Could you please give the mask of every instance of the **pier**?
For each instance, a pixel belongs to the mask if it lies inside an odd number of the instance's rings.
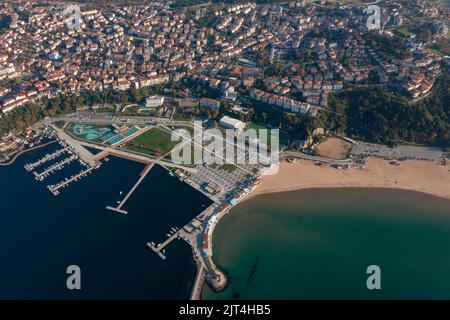
[[[38,173],[34,171],[33,173],[35,176],[37,180],[41,181],[50,173],[54,173],[52,172],[60,170],[65,166],[63,165],[68,164],[77,159],[77,156],[73,155],[71,155],[71,156],[51,166],[40,173]]]
[[[78,174],[73,175],[69,178],[67,178],[54,185],[48,185],[47,188],[52,194],[56,196],[60,194],[60,189],[64,188],[74,181],[76,181],[100,166],[100,163],[96,161],[94,155],[85,148],[76,140],[71,137],[61,129],[51,124],[49,124],[59,138],[44,145],[52,143],[58,142],[63,148],[46,155],[40,159],[32,163],[27,164],[23,167],[29,172],[33,172],[33,173],[37,181],[43,181],[49,174],[62,169],[65,165],[69,164],[75,160],[79,160],[80,164],[84,167]],[[34,170],[45,163],[60,156],[66,152],[70,155],[46,168],[40,173]]]
[[[51,154],[47,154],[35,162],[24,165],[25,170],[32,172],[37,181],[42,181],[49,175],[64,168],[64,166],[69,164],[78,159],[82,166],[86,168],[82,170],[77,174],[58,183],[54,185],[48,185],[47,188],[52,194],[56,196],[60,194],[59,189],[66,187],[72,182],[77,180],[99,167],[99,163],[95,162],[92,154],[79,145],[74,146],[62,140],[56,140],[51,143],[57,142],[64,148],[55,151]],[[35,169],[48,162],[60,156],[66,152],[68,156],[46,168],[42,172],[32,171]]]
[[[205,268],[206,266],[203,262],[202,255],[200,247],[201,243],[201,237],[202,233],[200,229],[196,229],[191,233],[185,232],[184,227],[171,234],[162,244],[154,245],[150,242],[147,243],[147,246],[154,252],[164,260],[167,259],[161,251],[169,244],[174,240],[179,238],[187,242],[190,247],[192,248],[194,257],[198,266]],[[203,221],[204,217],[214,212],[214,210],[218,203],[213,203],[185,225],[191,224],[194,220]]]
[[[68,179],[62,181],[54,185],[47,186],[47,187],[55,196],[59,194],[59,189],[67,186],[72,182],[77,180],[83,176],[89,173],[97,167],[89,167],[88,169],[84,170]]]
[[[165,255],[161,252],[164,248],[174,240],[180,238],[186,240],[191,246],[191,243],[184,238],[186,237],[182,236],[185,231],[182,229],[175,231],[168,239],[167,238],[164,242],[157,245],[156,246],[149,242],[147,242],[147,246],[154,252],[157,254],[164,260],[166,259]]]
[[[70,148],[67,146],[63,149],[61,149],[54,152],[50,154],[45,155],[44,157],[32,163],[27,164],[23,167],[28,171],[31,171],[45,163],[58,157]]]
[[[158,255],[159,255],[160,258],[164,260],[166,259],[166,256],[165,255],[161,253],[159,249],[149,242],[147,242],[147,246],[153,250],[151,251],[153,251]]]
[[[141,183],[153,167],[155,163],[150,163],[146,167],[141,174],[139,179],[120,203],[117,207],[107,206],[106,209],[118,212],[123,214],[127,214],[128,212],[122,209],[123,206],[132,194],[137,188]]]

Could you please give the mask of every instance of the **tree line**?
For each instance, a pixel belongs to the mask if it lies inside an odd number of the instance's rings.
[[[385,143],[391,145],[395,145],[401,142],[406,142],[446,147],[450,147],[450,76],[446,75],[438,78],[431,94],[425,98],[415,103],[401,100],[378,88],[374,89],[360,89],[339,93],[332,96],[330,102],[332,109],[340,115],[327,114],[325,119],[327,127],[340,133],[348,135],[353,138],[378,143]]]

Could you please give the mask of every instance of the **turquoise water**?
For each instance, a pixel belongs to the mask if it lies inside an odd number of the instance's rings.
[[[216,294],[204,287],[202,298],[207,299],[410,299],[450,299],[450,201],[419,193],[385,189],[315,189],[260,196],[238,206],[219,223],[214,233],[214,259],[229,276],[230,286],[222,293]],[[369,291],[366,285],[367,275],[366,270],[369,265],[378,265],[381,270],[381,290]]]

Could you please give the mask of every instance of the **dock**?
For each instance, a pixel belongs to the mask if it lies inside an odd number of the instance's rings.
[[[148,246],[165,261],[166,258],[161,252],[166,246],[174,240],[180,237],[179,233],[183,230],[179,230],[173,234],[166,240],[162,243],[157,245],[157,246],[152,245],[150,242],[147,242],[147,246]]]
[[[119,209],[115,207],[110,206],[106,206],[106,209],[120,213],[124,215],[127,215],[128,213],[127,211],[120,209]]]
[[[161,259],[165,260],[166,258],[166,256],[160,252],[159,248],[156,247],[149,242],[147,242],[147,246],[153,250],[156,254],[158,254]]]
[[[78,158],[74,155],[71,155],[71,156],[51,166],[40,173],[38,173],[34,171],[33,173],[35,176],[37,180],[42,181],[48,174],[62,169],[65,164],[68,164],[77,159]]]
[[[122,209],[123,206],[132,194],[137,188],[145,178],[150,171],[153,167],[155,163],[151,163],[146,166],[146,167],[141,174],[139,179],[120,203],[117,207],[107,206],[106,209],[121,213],[126,215],[128,212]]]
[[[67,145],[65,148],[58,150],[50,154],[45,155],[44,157],[32,163],[27,164],[23,167],[28,171],[31,171],[45,163],[49,161],[54,159],[62,154],[70,148]]]
[[[64,180],[60,182],[55,185],[47,186],[47,187],[55,196],[59,194],[59,189],[67,186],[72,182],[77,180],[83,176],[89,173],[96,168],[94,167],[90,167],[87,169],[82,171],[76,175],[68,179]]]

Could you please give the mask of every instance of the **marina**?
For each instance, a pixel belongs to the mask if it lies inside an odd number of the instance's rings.
[[[66,188],[70,184],[86,176],[87,174],[100,167],[101,163],[100,161],[95,161],[94,156],[86,149],[75,140],[63,134],[63,130],[55,130],[58,136],[57,140],[60,148],[39,158],[38,160],[28,163],[24,165],[25,170],[33,173],[35,179],[41,182],[45,179],[68,166],[72,166],[76,163],[80,165],[82,169],[58,182],[54,184],[47,185],[47,189],[55,196],[60,195],[60,188]],[[42,165],[50,163],[50,166],[42,169]],[[58,160],[65,155],[65,158]]]
[[[60,182],[55,185],[48,185],[47,187],[53,195],[58,196],[60,193],[59,189],[67,187],[71,183],[74,181],[77,181],[83,177],[86,177],[86,175],[96,168],[94,167],[89,167],[88,169],[84,170],[83,170],[77,174]]]
[[[47,154],[42,158],[32,163],[27,164],[23,167],[28,171],[31,171],[47,162],[56,158],[63,154],[65,151],[69,149],[69,147],[65,144],[59,140],[59,144],[65,148],[56,151],[51,154]]]
[[[61,180],[78,171],[79,164],[75,161],[62,170],[56,171],[47,177],[44,183],[38,183],[32,174],[23,169],[24,164],[36,161],[60,147],[56,142],[46,148],[23,154],[13,165],[0,168],[2,200],[5,204],[0,226],[2,261],[0,268],[1,281],[0,298],[67,299],[116,299],[120,298],[135,299],[188,299],[195,274],[191,250],[183,241],[174,241],[166,248],[167,258],[163,260],[151,252],[145,244],[148,237],[158,239],[158,235],[163,236],[170,227],[177,225],[201,207],[201,199],[193,197],[191,193],[186,193],[179,181],[171,178],[160,166],[154,166],[147,184],[159,186],[169,180],[173,180],[164,193],[170,190],[178,195],[179,204],[169,201],[169,197],[148,194],[139,187],[128,200],[124,207],[132,213],[126,216],[109,214],[104,205],[113,200],[123,189],[123,195],[127,194],[144,168],[142,164],[111,156],[101,167],[63,189],[58,197],[53,196],[45,186]],[[82,271],[88,270],[82,275],[86,290],[76,292],[67,290],[58,274],[64,276],[68,264],[82,264]],[[24,233],[14,242],[18,252],[28,252],[12,258],[9,238],[12,231],[17,234]],[[188,201],[194,205],[181,213],[181,204]],[[26,184],[28,193],[27,201],[23,201],[23,188],[19,187]],[[35,266],[28,272],[22,272],[21,267],[28,264]],[[36,215],[36,207],[47,208]],[[109,279],[118,279],[111,288]],[[18,181],[11,185],[7,181]],[[103,266],[109,266],[106,271]]]
[[[65,167],[63,166],[70,163],[78,158],[74,155],[70,155],[70,156],[54,164],[47,168],[42,172],[38,173],[34,171],[33,172],[36,178],[36,180],[43,181],[46,176]]]
[[[59,172],[68,166],[75,166],[78,162],[82,169],[71,174],[67,173],[66,177],[55,183],[48,184],[47,189],[55,196],[59,195],[62,189],[79,180],[86,177],[101,165],[102,161],[109,162],[109,155],[140,163],[145,165],[136,181],[122,199],[123,191],[119,194],[120,198],[115,200],[115,205],[108,205],[103,208],[127,216],[131,210],[135,217],[135,192],[142,197],[143,190],[148,188],[152,179],[149,175],[157,163],[159,175],[164,174],[171,183],[179,183],[190,192],[196,193],[196,197],[207,198],[210,204],[204,206],[200,213],[196,212],[195,216],[181,223],[177,222],[166,228],[165,239],[160,239],[164,233],[155,234],[153,240],[147,242],[146,246],[152,250],[161,260],[167,260],[166,249],[174,240],[182,239],[191,249],[197,269],[197,277],[191,292],[192,297],[199,298],[200,289],[205,280],[216,291],[222,290],[227,284],[227,279],[224,273],[216,267],[212,259],[212,232],[215,226],[222,216],[254,190],[259,182],[249,175],[247,170],[241,169],[228,173],[224,170],[202,166],[195,168],[178,165],[165,160],[161,157],[154,159],[125,151],[113,146],[109,147],[75,139],[62,130],[51,126],[58,137],[58,142],[61,148],[53,151],[24,166],[28,172],[32,171],[37,181],[42,181]],[[126,132],[125,136],[132,136],[137,133],[137,128]],[[100,151],[94,155],[86,148],[93,148]],[[206,178],[211,175],[219,177],[211,181]],[[186,214],[182,208],[179,216],[183,218]],[[130,207],[128,203],[131,198],[134,205]],[[43,168],[44,163],[49,165]],[[150,223],[157,221],[153,219]]]

